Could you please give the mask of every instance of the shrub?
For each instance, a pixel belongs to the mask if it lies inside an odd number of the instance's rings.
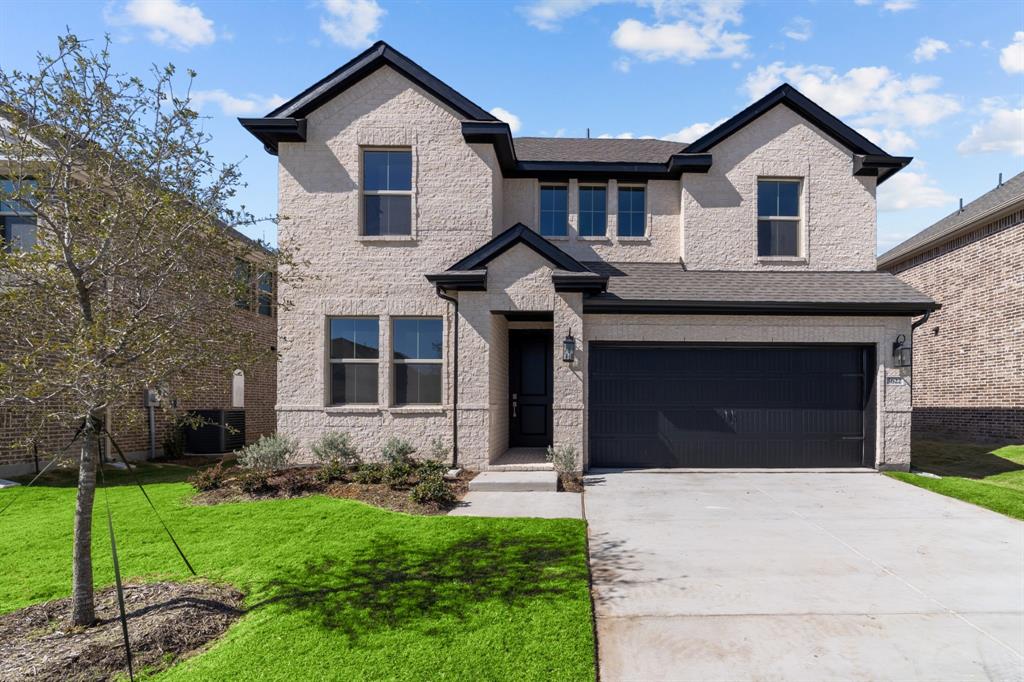
[[[390,464],[397,461],[411,461],[413,455],[416,451],[415,447],[406,440],[392,436],[387,442],[383,448],[382,453],[385,464]]]
[[[239,463],[248,469],[263,471],[267,473],[285,467],[294,456],[297,449],[295,441],[281,434],[275,434],[270,436],[264,436],[254,443],[247,446],[240,451],[238,458]]]
[[[442,478],[448,469],[447,463],[443,461],[430,459],[419,462],[417,468],[417,475],[422,479],[434,477]]]
[[[383,481],[393,488],[406,484],[408,480],[416,471],[417,465],[412,456],[416,451],[415,447],[404,439],[393,437],[386,442],[382,452],[384,462]]]
[[[410,497],[414,502],[421,503],[432,502],[443,505],[452,504],[455,500],[455,496],[450,487],[440,476],[430,476],[420,481],[410,492]]]
[[[384,466],[378,463],[364,463],[358,467],[353,476],[353,480],[357,483],[362,484],[372,484],[381,483],[384,478]]]
[[[311,445],[312,452],[319,462],[325,466],[329,464],[350,468],[357,466],[362,462],[358,450],[352,442],[351,436],[346,432],[328,432]]]
[[[450,450],[445,441],[439,437],[431,438],[430,456],[428,457],[432,460],[444,463],[450,462]]]
[[[175,418],[168,427],[162,443],[163,458],[172,459],[179,459],[183,457],[185,453],[185,445],[184,422],[179,418]]]
[[[213,466],[200,469],[187,480],[197,491],[201,492],[213,490],[223,487],[226,477],[226,473],[222,466],[222,463],[219,462]]]
[[[561,473],[572,473],[577,472],[577,454],[575,448],[570,445],[561,445],[556,448],[552,446],[548,446],[546,454],[546,459],[553,464],[555,470]]]
[[[265,491],[270,488],[269,481],[270,471],[265,469],[255,468],[244,471],[238,480],[241,491],[251,494]]]

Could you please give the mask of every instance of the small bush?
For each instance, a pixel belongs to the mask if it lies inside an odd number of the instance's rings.
[[[357,483],[362,484],[375,484],[383,482],[384,478],[384,466],[378,463],[365,463],[358,467],[353,476],[353,480]]]
[[[185,456],[185,445],[184,422],[179,418],[175,418],[168,427],[163,440],[162,445],[163,458],[170,459],[179,459]]]
[[[548,446],[546,454],[547,461],[551,462],[558,473],[573,473],[578,471],[577,466],[577,454],[575,448],[570,445],[563,445],[556,448],[552,446]]]
[[[417,470],[417,464],[411,457],[416,451],[415,447],[404,439],[393,437],[387,441],[382,451],[384,464],[383,481],[393,488],[407,484],[409,479]]]
[[[448,469],[448,464],[444,461],[430,459],[419,462],[417,466],[417,475],[422,479],[435,477],[442,478]]]
[[[407,441],[396,437],[391,437],[387,442],[382,450],[383,459],[385,464],[389,464],[400,461],[407,462],[412,460],[412,456],[416,451],[415,447]]]
[[[270,436],[264,436],[254,443],[247,446],[240,451],[238,458],[239,463],[248,469],[259,470],[267,473],[284,467],[292,460],[297,449],[295,441],[281,434],[275,434]]]
[[[446,463],[450,461],[450,449],[446,443],[442,438],[436,437],[431,439],[430,453],[429,458],[435,461]]]
[[[319,462],[324,465],[332,464],[350,468],[358,466],[361,462],[358,450],[353,443],[350,435],[346,432],[330,432],[325,434],[318,440],[311,445],[312,452]]]
[[[324,464],[316,471],[314,476],[316,481],[323,484],[328,484],[336,481],[343,480],[350,468],[337,462],[329,462]]]
[[[246,493],[252,494],[266,491],[270,488],[269,481],[270,471],[263,469],[254,468],[244,471],[238,480],[241,490]]]
[[[200,469],[187,480],[197,491],[202,492],[218,489],[224,486],[226,477],[226,473],[222,466],[222,463],[219,462],[213,466]]]
[[[443,505],[452,504],[455,500],[455,496],[450,487],[443,479],[437,476],[432,476],[422,479],[410,492],[410,497],[413,501],[421,504],[431,502]]]

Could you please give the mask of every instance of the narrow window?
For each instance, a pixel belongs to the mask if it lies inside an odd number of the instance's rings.
[[[378,404],[379,321],[374,318],[331,318],[329,322],[329,337],[330,401],[331,405],[354,404]]]
[[[396,235],[411,235],[412,191],[411,185],[412,169],[411,150],[363,150],[363,234],[371,236]]]
[[[11,199],[6,201],[0,201],[0,225],[3,250],[9,253],[17,251],[29,251],[36,245],[36,219],[34,211],[26,203]],[[9,197],[19,192],[19,181],[15,181],[8,178],[0,178],[0,195]],[[24,180],[28,185],[35,187],[35,180]]]
[[[251,291],[252,287],[251,274],[251,266],[249,262],[239,258],[235,262],[235,306],[241,309],[249,310],[251,306]]]
[[[646,221],[645,188],[641,186],[619,186],[618,191],[618,237],[644,237],[646,232]]]
[[[273,273],[265,272],[260,275],[257,283],[258,293],[258,301],[257,310],[260,315],[269,316],[273,316],[274,288],[274,280]]]
[[[413,319],[396,319],[393,323],[393,335],[395,383],[395,404],[441,404],[442,337],[443,327],[441,318],[417,318]]]
[[[579,235],[587,237],[603,237],[606,233],[606,197],[607,191],[605,186],[580,186],[579,191]]]
[[[540,234],[544,236],[561,237],[567,236],[568,224],[568,209],[567,202],[568,188],[563,185],[542,185],[540,189]]]
[[[799,206],[800,180],[758,180],[758,217],[757,221],[758,233],[758,256],[766,257],[779,256],[799,256],[800,211]]]

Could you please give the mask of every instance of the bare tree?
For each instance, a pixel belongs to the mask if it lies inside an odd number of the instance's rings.
[[[108,40],[96,50],[69,33],[59,38],[55,56],[39,55],[34,73],[0,70],[0,199],[8,209],[36,222],[35,234],[12,229],[0,255],[0,322],[6,340],[0,354],[0,408],[33,411],[42,419],[80,430],[79,471],[74,526],[72,624],[91,625],[94,621],[91,527],[101,421],[105,409],[140,394],[142,387],[181,382],[187,376],[193,388],[200,391],[205,369],[243,366],[275,352],[233,322],[238,312],[233,304],[250,283],[238,281],[236,259],[252,257],[253,250],[232,228],[254,220],[249,213],[228,208],[241,181],[237,165],[219,165],[207,149],[210,139],[187,99],[194,73],[178,77],[173,66],[154,68],[146,80],[112,71]],[[287,275],[295,265],[285,253],[261,251],[260,267]],[[175,84],[187,86],[181,97],[175,94]]]

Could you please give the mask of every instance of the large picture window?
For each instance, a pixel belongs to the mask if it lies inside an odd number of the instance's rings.
[[[617,234],[621,237],[644,237],[646,233],[646,221],[645,188],[641,186],[619,186],[618,191],[618,221]]]
[[[800,194],[801,184],[799,180],[759,180],[757,200],[758,210],[757,226],[758,256],[762,257],[793,256],[800,256]]]
[[[606,236],[607,194],[606,186],[579,186],[579,235],[585,237],[602,237]]]
[[[541,185],[540,190],[540,235],[548,237],[567,237],[568,225],[568,188],[563,185]]]
[[[443,327],[441,318],[407,318],[393,320],[393,347],[395,404],[441,404]]]
[[[412,227],[412,153],[409,149],[381,150],[368,149],[363,151],[362,171],[363,175],[363,234],[368,236],[411,235]]]
[[[378,404],[379,321],[375,318],[331,318],[329,322],[329,397],[331,405],[358,404]]]

